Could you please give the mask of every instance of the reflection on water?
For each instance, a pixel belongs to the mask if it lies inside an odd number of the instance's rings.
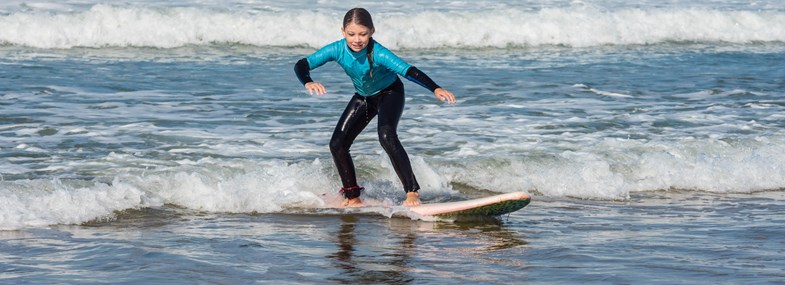
[[[487,245],[476,249],[478,252],[484,252],[509,249],[520,246],[524,246],[528,244],[525,240],[518,238],[520,234],[505,227],[501,220],[496,219],[483,222],[466,222],[451,224],[446,224],[442,227],[449,228],[455,228],[464,231],[479,231],[479,234]]]
[[[475,281],[472,275],[454,271],[469,266],[479,258],[488,263],[497,263],[515,267],[525,267],[524,261],[519,259],[499,258],[496,253],[528,245],[526,241],[520,237],[520,233],[507,228],[502,220],[496,219],[458,223],[421,221],[399,218],[388,219],[387,227],[367,221],[370,217],[359,215],[345,215],[340,217],[341,224],[333,235],[337,251],[326,256],[340,273],[328,280],[344,283],[416,283],[419,273],[427,272],[457,280]],[[422,265],[423,261],[430,264]],[[451,274],[445,272],[455,272]]]
[[[120,282],[137,283],[178,280],[185,284],[194,283],[241,284],[255,281],[270,282],[298,280],[304,283],[330,283],[415,284],[453,282],[508,283],[512,280],[519,280],[518,273],[528,267],[525,255],[529,245],[514,221],[496,220],[457,223],[420,221],[403,218],[389,218],[373,214],[313,215],[256,215],[203,213],[172,207],[130,210],[117,213],[114,219],[89,223],[19,231],[0,231],[0,284],[25,282],[49,284],[77,279],[62,279],[66,274],[88,283],[114,278]]]
[[[389,240],[394,241],[391,248],[387,248],[382,240],[377,242],[371,241],[364,246],[363,242],[356,237],[356,229],[359,219],[353,215],[345,215],[340,218],[342,223],[336,236],[338,251],[326,257],[334,261],[335,266],[342,271],[339,275],[329,280],[350,283],[356,282],[367,283],[390,283],[399,284],[410,283],[415,279],[407,274],[410,270],[409,261],[415,248],[416,234],[412,232],[406,234],[389,236]],[[385,238],[377,235],[376,240]]]

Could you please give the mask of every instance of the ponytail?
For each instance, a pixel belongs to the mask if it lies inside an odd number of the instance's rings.
[[[369,40],[369,41],[368,45],[366,49],[366,54],[369,65],[369,74],[371,79],[373,79],[373,54],[372,56],[374,45],[374,41],[372,37]]]

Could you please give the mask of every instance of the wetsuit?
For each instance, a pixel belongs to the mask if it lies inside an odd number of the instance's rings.
[[[406,192],[415,192],[419,190],[419,186],[414,176],[408,156],[397,137],[397,128],[404,106],[404,87],[398,76],[398,74],[432,91],[440,87],[425,74],[401,59],[371,38],[367,47],[359,52],[351,51],[344,38],[322,48],[295,64],[295,72],[302,85],[313,81],[310,77],[310,71],[330,61],[336,61],[352,80],[356,91],[337,123],[330,142],[330,149],[343,185],[342,192],[346,198],[358,197],[362,188],[358,186],[354,165],[349,150],[354,140],[373,118],[378,115],[378,132],[380,143],[390,158],[393,166]],[[372,67],[369,63],[367,50],[371,50],[370,55]]]

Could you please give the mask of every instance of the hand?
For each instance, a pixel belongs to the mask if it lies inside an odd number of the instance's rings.
[[[440,101],[449,103],[450,104],[454,104],[456,101],[456,99],[452,92],[449,91],[443,88],[436,88],[438,89],[434,90],[434,94]]]
[[[309,82],[305,84],[305,88],[308,90],[310,95],[315,95],[313,94],[319,95],[323,95],[327,93],[326,89],[321,83],[315,82]]]

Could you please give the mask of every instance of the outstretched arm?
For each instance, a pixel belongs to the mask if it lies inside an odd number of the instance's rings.
[[[309,64],[306,58],[303,58],[295,64],[294,70],[296,75],[299,80],[305,87],[309,92],[312,96],[314,93],[318,95],[322,95],[326,93],[326,89],[321,83],[315,82],[313,80],[310,76],[310,69]]]
[[[405,77],[409,80],[418,84],[426,88],[432,92],[440,101],[445,102],[452,104],[456,102],[455,97],[452,92],[442,88],[423,72],[418,69],[414,66],[411,66],[407,71]]]

